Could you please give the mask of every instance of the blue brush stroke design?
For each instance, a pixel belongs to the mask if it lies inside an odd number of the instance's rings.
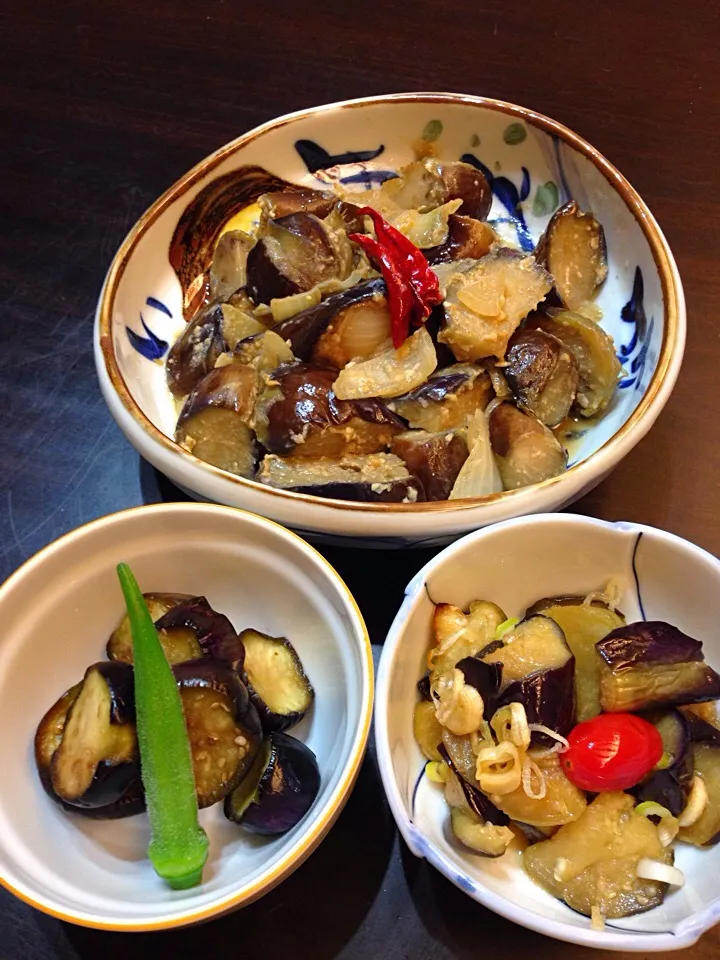
[[[340,154],[332,155],[314,141],[302,139],[296,141],[294,146],[310,173],[314,173],[318,170],[338,165],[363,162],[375,159],[385,150],[384,145],[380,145],[377,149],[364,151],[349,151]]]
[[[456,873],[452,875],[454,883],[464,892],[470,894],[474,894],[477,889],[477,885],[466,875],[460,873]]]
[[[638,603],[641,613],[642,619],[645,620],[647,619],[642,599],[640,584],[636,563],[637,554],[640,543],[643,536],[643,531],[638,534],[634,547],[632,558],[632,568],[635,581]]]
[[[392,171],[376,170],[364,170],[358,173],[339,178],[339,183],[344,184],[364,184],[367,190],[371,189],[373,185],[380,185],[389,180],[398,178],[398,174]]]
[[[625,368],[629,368],[630,375],[622,379],[618,385],[619,389],[627,389],[635,385],[636,391],[640,389],[649,346],[654,328],[654,316],[648,320],[644,304],[644,280],[641,268],[636,266],[630,298],[621,310],[621,320],[633,326],[633,332],[627,344],[620,344],[618,358]]]
[[[566,177],[560,149],[560,141],[558,136],[554,134],[552,139],[557,169],[557,178],[560,188],[560,206],[571,199],[571,195],[568,183]]]
[[[411,799],[410,812],[410,822],[414,823],[415,806],[417,793],[425,772],[425,764],[423,764],[414,786]]]
[[[168,348],[168,343],[156,335],[152,331],[147,325],[141,313],[140,318],[143,327],[147,335],[147,338],[143,337],[126,326],[126,332],[130,343],[137,352],[147,359],[152,361],[160,359],[164,356]]]
[[[151,307],[165,314],[167,317],[172,318],[172,314],[169,308],[155,297],[151,296],[147,297],[145,302],[147,306]]]
[[[530,175],[527,167],[522,167],[522,180],[519,190],[513,182],[505,177],[497,176],[472,153],[466,153],[461,156],[460,160],[473,166],[484,174],[494,194],[508,212],[509,219],[503,218],[495,222],[509,222],[514,226],[521,249],[525,252],[531,252],[535,245],[525,219],[520,204],[527,199],[530,193],[531,185]]]

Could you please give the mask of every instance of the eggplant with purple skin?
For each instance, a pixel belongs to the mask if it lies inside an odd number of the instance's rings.
[[[338,202],[338,198],[334,193],[299,186],[290,189],[263,194],[258,200],[258,204],[264,217],[269,220],[275,220],[292,214],[303,213],[313,214],[321,219],[329,215]]]
[[[241,679],[229,663],[208,658],[176,664],[173,669],[179,690],[190,744],[199,807],[204,809],[227,796],[249,772],[262,741],[262,731],[257,712]]]
[[[316,757],[310,748],[300,741],[281,732],[274,732],[263,744],[252,768],[234,791],[226,797],[224,808],[225,816],[230,820],[240,824],[251,833],[269,836],[285,833],[300,822],[312,806],[319,792],[321,777]]]
[[[484,410],[493,396],[493,390],[488,373],[481,368],[470,364],[455,364],[435,373],[416,389],[386,402],[388,408],[404,419],[412,429],[422,429],[432,434],[465,427],[472,416],[479,410]]]
[[[602,659],[600,674],[600,695],[602,709],[607,712],[629,712],[669,707],[718,699],[720,695],[720,677],[704,660],[701,642],[689,637],[671,624],[661,621],[643,621],[630,624],[613,631],[597,643],[596,648]]]
[[[551,218],[546,229],[537,246],[535,254],[539,262],[545,265],[554,278],[555,290],[561,301],[571,310],[577,310],[586,302],[592,299],[607,275],[608,269],[605,236],[602,226],[590,213],[582,213],[575,201],[570,201],[556,211]]]
[[[692,760],[694,775],[701,778],[707,795],[707,801],[699,817],[691,824],[680,828],[678,839],[694,845],[703,847],[712,846],[720,842],[720,746],[713,738],[703,742],[696,742],[691,745]]]
[[[109,660],[132,663],[132,636],[128,615],[124,614],[117,626],[111,634],[106,647],[106,653]],[[155,623],[174,607],[181,603],[192,599],[192,595],[175,593],[145,592],[143,596],[151,616]],[[161,642],[166,655],[171,663],[175,662],[173,651],[166,646],[161,636]],[[193,651],[193,657],[185,657],[189,659],[203,655],[202,651],[191,644],[187,652]]]
[[[503,635],[501,640],[492,643],[477,655],[486,663],[501,663],[503,670],[503,702],[505,702],[505,692],[510,685],[546,671],[554,671],[565,667],[568,662],[573,663],[574,659],[561,628],[551,619],[543,615],[535,614],[519,622]]]
[[[209,292],[211,303],[225,303],[235,293],[246,285],[247,275],[247,261],[250,251],[255,243],[255,239],[242,231],[228,231],[221,236],[215,249],[209,275]]]
[[[489,721],[494,713],[498,705],[502,683],[502,662],[488,663],[482,660],[480,656],[471,656],[462,659],[456,663],[455,667],[463,673],[465,683],[475,688],[479,693],[483,700],[484,707],[483,714],[484,719]]]
[[[560,475],[567,468],[567,453],[553,433],[533,415],[521,411],[505,401],[494,408],[489,417],[490,440],[504,488],[510,491]]]
[[[247,478],[254,477],[257,454],[253,431],[249,426],[257,393],[257,374],[252,366],[235,364],[216,368],[200,381],[187,399],[179,416],[175,434],[176,441],[184,448],[200,459],[229,472]]]
[[[426,501],[439,501],[448,499],[460,471],[468,456],[467,442],[461,434],[453,431],[433,434],[418,430],[413,430],[395,436],[391,446],[391,451],[402,459],[411,475],[416,479],[423,489]]]
[[[179,398],[187,395],[212,371],[218,358],[227,348],[222,332],[223,315],[221,307],[215,302],[202,307],[170,349],[166,362],[166,375],[168,386],[174,397]]]
[[[575,662],[572,656],[562,666],[536,673],[526,678],[510,684],[504,689],[498,705],[502,706],[513,702],[522,704],[529,724],[541,724],[566,738],[575,724],[576,713],[574,680]],[[532,745],[552,747],[556,744],[557,740],[541,732],[532,731],[531,741]]]
[[[336,372],[302,363],[281,364],[260,395],[255,410],[255,427],[258,439],[268,452],[282,455],[291,454],[300,459],[371,454],[386,449],[393,437],[404,429],[404,423],[380,401],[375,399],[345,401],[337,398],[333,389]]]
[[[438,748],[440,755],[458,779],[467,803],[471,810],[484,821],[499,826],[506,826],[509,822],[509,817],[497,808],[479,788],[473,774],[472,780],[468,778],[468,769],[464,761],[459,759],[458,752],[452,748],[452,740],[444,736],[443,742]],[[458,742],[466,738],[453,738]],[[474,754],[472,762],[474,769]]]
[[[315,695],[313,687],[305,672],[301,661],[293,645],[285,638],[272,637],[249,627],[239,635],[245,651],[243,676],[251,701],[255,706],[265,732],[283,731],[300,722],[312,705]]]
[[[662,767],[658,766],[642,780],[640,784],[629,791],[635,796],[638,802],[652,801],[668,809],[673,816],[678,817],[685,807],[693,781],[693,765],[688,725],[684,717],[677,710],[672,710],[655,717],[646,717],[653,722],[661,736],[663,745]]]
[[[448,219],[448,237],[442,244],[423,250],[424,254],[429,264],[433,265],[467,259],[472,260],[477,260],[489,253],[491,246],[497,239],[495,232],[487,223],[470,217],[451,214]]]
[[[276,488],[327,498],[360,502],[404,502],[411,503],[423,501],[424,493],[418,481],[409,473],[402,460],[393,454],[375,453],[366,456],[346,455],[339,459],[324,458],[304,459],[297,457],[281,457],[271,454],[266,455],[261,464],[256,479],[260,482]]]
[[[542,423],[550,427],[556,426],[567,417],[574,402],[578,390],[579,376],[576,362],[572,353],[560,340],[541,330],[522,330],[515,333],[510,340],[506,357],[507,364],[502,371],[520,408],[529,411]]]
[[[39,725],[35,737],[35,759],[42,784],[49,796],[65,808],[100,819],[113,819],[138,813],[144,806],[134,719],[134,692],[132,668],[124,664],[103,662],[89,666],[82,681],[61,697],[45,715]]]

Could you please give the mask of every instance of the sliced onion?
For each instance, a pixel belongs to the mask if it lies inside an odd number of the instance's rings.
[[[522,766],[522,775],[521,780],[524,792],[530,799],[541,800],[546,796],[547,790],[546,778],[535,762],[526,756]],[[539,787],[537,791],[532,790],[532,780],[534,776],[539,783]]]
[[[643,857],[638,862],[636,870],[636,874],[639,878],[664,883],[677,887],[683,887],[685,880],[684,874],[677,868],[673,866],[647,857]]]
[[[541,733],[557,741],[560,745],[560,750],[557,752],[565,752],[569,747],[569,743],[567,739],[552,729],[544,725],[535,723],[530,723],[528,727],[531,733],[536,732]]]
[[[693,825],[700,817],[703,813],[708,803],[708,797],[706,785],[701,777],[696,774],[693,779],[693,783],[687,803],[681,814],[678,818],[679,827],[684,828]]]
[[[522,703],[514,702],[500,707],[494,714],[490,722],[491,727],[498,741],[507,740],[513,743],[519,748],[525,750],[530,745],[530,736],[525,709]]]
[[[657,827],[658,839],[663,847],[668,847],[675,839],[680,831],[678,820],[674,817],[669,818],[661,820]]]
[[[424,383],[437,366],[437,358],[434,344],[426,329],[422,326],[396,350],[392,347],[367,360],[348,364],[340,373],[333,386],[336,395],[340,400],[363,399],[378,397],[391,398],[409,392]]]
[[[496,746],[483,748],[477,754],[476,777],[482,791],[487,794],[495,793],[500,795],[511,793],[521,785],[522,779],[522,769],[519,751],[517,747],[508,741],[503,741]]]
[[[488,419],[483,410],[477,410],[470,422],[467,433],[467,441],[470,452],[457,477],[449,496],[450,500],[486,496],[503,490],[502,482],[490,441]]]

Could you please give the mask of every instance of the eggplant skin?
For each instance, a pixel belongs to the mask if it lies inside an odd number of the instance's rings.
[[[214,367],[216,361],[227,347],[222,332],[223,317],[221,307],[216,304],[210,304],[202,308],[171,347],[166,362],[166,375],[168,386],[174,397],[180,398],[190,393],[198,384]]]
[[[483,718],[489,721],[496,709],[499,698],[499,693],[502,683],[502,664],[498,662],[486,663],[477,655],[464,658],[456,663],[455,667],[463,672],[465,683],[477,689],[483,699],[484,707]]]
[[[469,783],[462,775],[454,763],[444,744],[439,744],[438,750],[444,761],[450,768],[457,778],[469,807],[478,816],[484,821],[499,826],[508,826],[510,818],[496,807],[481,790]]]
[[[704,660],[701,642],[690,637],[671,624],[661,621],[641,621],[632,623],[611,632],[596,645],[597,650],[608,665],[615,671],[637,666],[657,666],[700,661]]]
[[[242,641],[228,618],[214,610],[205,597],[200,596],[184,600],[172,608],[155,623],[157,630],[171,630],[177,628],[188,628],[194,631],[198,643],[206,656],[229,663],[237,670],[242,669],[245,653]]]
[[[423,489],[426,501],[439,501],[448,499],[458,475],[468,456],[468,449],[466,441],[460,433],[450,432],[432,434],[421,431],[411,431],[395,436],[391,448],[392,452],[404,461],[409,473],[416,479]]]
[[[284,731],[300,722],[314,702],[315,692],[295,648],[289,640],[283,637],[272,637],[249,627],[240,635],[246,654],[242,677],[250,698],[257,711],[264,732]]]
[[[448,236],[444,243],[424,250],[423,252],[430,265],[452,262],[463,259],[479,259],[488,253],[492,244],[497,239],[493,230],[488,224],[474,218],[452,214],[448,217]]]
[[[498,706],[516,702],[524,704],[528,724],[541,724],[566,737],[575,725],[576,708],[574,679],[575,665],[574,657],[570,657],[565,664],[556,668],[536,673],[524,679],[512,683],[503,691]],[[541,732],[533,731],[531,740],[534,745],[553,746],[557,741]]]
[[[629,791],[636,797],[637,802],[653,801],[667,808],[673,816],[679,816],[686,804],[693,781],[693,765],[689,724],[679,711],[672,710],[655,717],[650,716],[646,717],[654,723],[661,735],[665,754],[672,758],[668,768],[655,770],[648,774],[638,786]]]

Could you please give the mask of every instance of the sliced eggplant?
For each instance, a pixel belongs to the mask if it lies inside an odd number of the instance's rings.
[[[525,256],[508,248],[502,248],[487,255],[474,265],[455,274],[448,283],[444,303],[447,324],[439,335],[439,340],[449,345],[458,360],[476,360],[493,356],[503,360],[509,339],[523,318],[536,308],[552,287],[552,278],[532,256]]]
[[[89,667],[81,683],[58,701],[40,723],[35,741],[36,757],[41,778],[49,794],[67,804],[80,808],[101,808],[117,803],[139,778],[139,765],[134,718],[133,670],[125,664],[102,662]]]
[[[492,397],[493,391],[489,376],[482,368],[466,364],[455,364],[443,370],[439,370],[413,391],[390,400],[387,406],[405,420],[411,428],[436,433],[464,427],[477,410],[484,410]]]
[[[489,417],[490,440],[504,487],[509,491],[560,475],[567,468],[567,453],[552,432],[534,416],[519,410],[505,401],[494,408]]]
[[[316,344],[331,324],[342,325],[342,318],[352,308],[354,309],[369,302],[377,305],[376,309],[380,311],[385,303],[386,287],[383,278],[374,278],[362,282],[344,291],[330,295],[320,303],[307,309],[301,311],[275,325],[273,329],[284,340],[289,343],[295,356],[306,362],[311,361]]]
[[[307,745],[281,732],[274,732],[264,746],[259,762],[248,776],[248,783],[242,782],[226,799],[224,809],[227,818],[239,823],[250,832],[262,835],[278,835],[286,832],[299,823],[311,808],[319,792],[321,779],[316,757]]]
[[[575,667],[574,657],[570,656],[562,666],[540,671],[506,686],[499,701],[500,706],[511,703],[520,703],[524,706],[528,724],[540,724],[565,737],[571,732],[576,720],[574,677]],[[531,741],[533,745],[553,747],[558,741],[541,732],[533,731]]]
[[[247,275],[247,261],[249,253],[255,243],[255,239],[242,231],[236,230],[224,233],[220,238],[214,252],[209,277],[209,293],[211,302],[224,303],[234,294],[246,285]]]
[[[322,219],[332,211],[338,202],[338,198],[334,193],[327,191],[321,191],[299,186],[290,189],[268,193],[261,196],[258,201],[263,217],[268,220],[272,220],[284,217],[291,214],[304,213],[312,214]]]
[[[510,341],[506,357],[507,366],[502,370],[515,399],[522,409],[529,411],[546,426],[553,427],[560,423],[568,416],[578,390],[579,376],[576,362],[573,355],[560,340],[541,330],[522,330],[515,333]]]
[[[288,639],[269,636],[249,627],[239,635],[245,650],[243,676],[250,698],[257,709],[264,731],[285,730],[299,722],[311,707],[315,695],[312,685],[305,673],[300,658]]]
[[[570,782],[563,769],[557,754],[538,755],[534,760],[542,776],[545,786],[544,796],[532,797],[527,794],[522,784],[513,791],[502,795],[491,794],[491,801],[514,821],[529,825],[535,829],[541,828],[545,830],[566,824],[578,819],[586,809],[587,801],[584,793]],[[531,842],[547,839],[547,836],[536,837]]]
[[[132,663],[132,636],[128,617],[126,613],[110,636],[106,648],[107,657],[111,660]],[[192,599],[191,595],[171,593],[155,593],[150,592],[142,594],[154,623],[156,622],[170,610],[182,602]],[[200,656],[202,651],[198,650],[195,656]]]
[[[498,627],[507,620],[506,614],[496,605],[487,601],[472,601],[467,614],[452,604],[436,604],[433,621],[436,646],[430,653],[431,681],[451,674],[457,663],[466,657],[478,656],[482,658],[502,644],[500,640],[495,643],[495,634]]]
[[[456,432],[449,432],[432,434],[414,430],[397,435],[392,441],[391,451],[402,459],[411,475],[417,480],[424,492],[425,501],[437,501],[448,499],[458,474],[468,456],[467,444],[462,435]]]
[[[653,801],[668,809],[673,816],[678,817],[684,808],[691,789],[693,778],[693,762],[690,747],[690,735],[687,722],[680,712],[672,709],[656,717],[649,717],[660,733],[663,744],[662,768],[657,768],[645,777],[641,783],[631,791],[638,802]]]
[[[502,684],[502,664],[498,662],[487,663],[478,656],[470,656],[459,660],[454,666],[463,673],[465,683],[475,688],[480,694],[483,700],[484,708],[483,715],[484,719],[489,721],[497,708]]]
[[[576,310],[593,298],[608,273],[606,245],[604,231],[600,223],[589,213],[582,213],[575,201],[570,201],[556,211],[551,218],[536,250],[536,255],[554,277],[555,289],[561,301],[571,310]]]
[[[341,371],[333,385],[333,390],[338,398],[346,400],[363,400],[380,397],[385,398],[398,397],[419,387],[433,372],[437,365],[437,354],[431,337],[426,328],[422,327],[408,337],[397,350],[391,344],[384,350],[369,358],[347,366]]]
[[[441,761],[442,757],[438,751],[438,745],[442,742],[443,728],[437,719],[435,711],[435,703],[431,699],[423,700],[415,705],[413,716],[413,733],[420,750],[427,759],[433,761]]]
[[[320,458],[312,460],[290,457],[266,456],[259,467],[257,478],[260,482],[281,489],[328,498],[361,502],[417,502],[423,499],[424,494],[420,485],[408,471],[400,458],[392,454],[377,453],[365,456],[348,455],[338,459]]]
[[[575,358],[579,375],[579,383],[574,410],[583,417],[593,417],[606,407],[613,396],[622,371],[613,340],[595,321],[576,313],[566,311],[554,314],[551,318],[540,314],[528,320],[527,327],[544,331],[562,341]]]
[[[200,648],[198,656],[204,656],[229,663],[236,670],[242,669],[245,653],[242,641],[229,619],[212,608],[204,596],[188,599],[173,607],[156,622],[161,642],[168,655],[168,650],[163,637],[171,637],[180,631],[187,631],[192,634],[196,645],[188,644],[190,649]],[[167,656],[171,663],[182,662]]]
[[[228,352],[232,352],[240,342],[250,337],[263,333],[267,330],[267,326],[259,321],[246,309],[241,306],[230,303],[223,303],[221,307],[222,313],[222,329],[223,337]]]
[[[480,220],[485,220],[490,210],[492,202],[492,191],[490,185],[482,172],[470,164],[459,161],[446,161],[439,164],[439,173],[445,187],[445,196],[443,202],[454,199],[462,199],[462,205],[458,211],[459,215]]]
[[[487,223],[470,217],[451,214],[448,219],[448,236],[443,244],[423,250],[424,254],[429,263],[433,266],[440,263],[447,263],[465,259],[478,260],[488,254],[492,245],[497,239],[495,232]]]
[[[474,775],[474,755],[470,749],[469,753],[470,759],[466,761],[463,754],[453,747],[453,735],[445,736],[449,732],[444,731],[443,742],[438,748],[438,752],[457,778],[462,789],[467,805],[482,821],[499,826],[507,826],[509,822],[509,817],[495,806],[484,793],[480,790]],[[456,742],[469,745],[469,740],[465,738],[454,738]]]
[[[179,398],[187,395],[212,371],[218,358],[227,348],[222,332],[223,315],[221,307],[215,303],[210,303],[202,308],[171,347],[166,362],[166,375],[168,386],[174,397]]]
[[[669,707],[718,699],[720,695],[720,676],[704,662],[701,642],[688,636],[672,625],[661,621],[644,621],[630,624],[615,630],[597,643],[596,648],[602,659],[600,674],[601,707],[605,712],[627,712]]]
[[[229,663],[208,658],[176,664],[173,671],[178,685],[190,743],[199,808],[207,807],[224,798],[234,789],[250,769],[262,741],[262,731],[257,712],[240,677]]]
[[[503,701],[507,689],[517,681],[521,681],[538,673],[557,670],[564,667],[568,662],[573,663],[572,654],[567,644],[562,630],[552,619],[542,615],[533,615],[519,622],[509,631],[503,635],[499,646],[494,645],[491,650],[480,652],[479,656],[487,663],[501,663],[503,668]]]
[[[499,826],[484,821],[471,810],[463,807],[451,807],[451,827],[453,836],[469,849],[482,856],[490,858],[496,858],[502,856],[506,851],[514,836],[511,830],[506,826]]]
[[[694,774],[702,778],[707,795],[707,802],[699,818],[688,827],[681,827],[678,837],[679,839],[697,846],[713,846],[720,841],[720,747],[714,742],[694,743],[691,749]]]

